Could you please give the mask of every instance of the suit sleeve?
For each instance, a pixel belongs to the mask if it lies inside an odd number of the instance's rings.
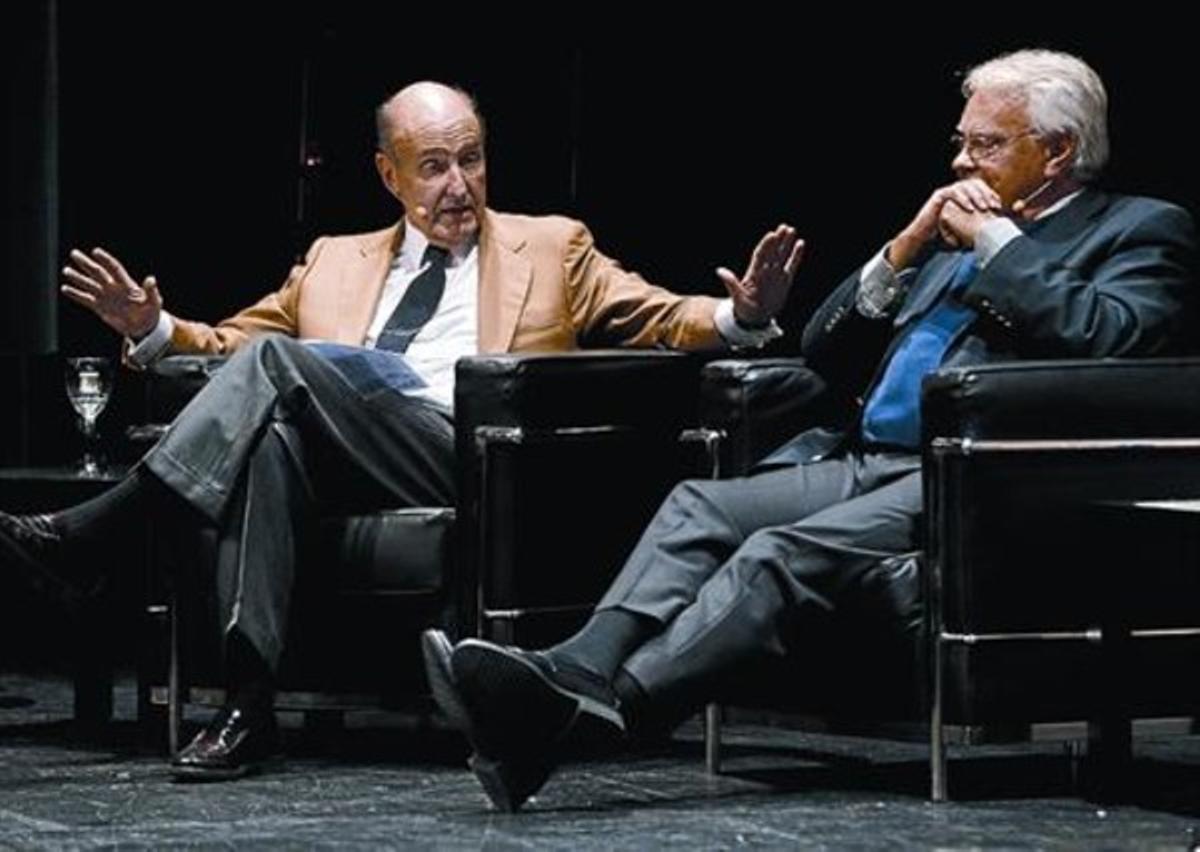
[[[801,341],[801,353],[810,365],[832,385],[845,389],[856,388],[865,382],[883,354],[894,330],[891,317],[867,318],[857,308],[857,297],[862,271],[860,267],[847,277],[820,305],[806,324]]]
[[[567,287],[568,310],[580,341],[590,345],[660,346],[679,349],[698,350],[721,348],[724,344],[714,324],[714,315],[719,299],[701,296],[682,296],[648,283],[639,275],[622,269],[619,264],[596,249],[592,236],[582,223],[574,223],[567,238],[564,254],[564,277]]]
[[[1025,237],[1014,238],[989,262],[964,292],[963,301],[977,309],[984,332],[1006,337],[1007,347],[1022,357],[1060,358],[1157,355],[1173,349],[1195,349],[1180,339],[1192,309],[1196,256],[1195,225],[1186,210],[1157,202],[1142,215],[1100,225],[1095,236],[1099,243],[1086,252],[1063,255],[1054,246]]]
[[[299,296],[306,276],[319,257],[324,246],[325,238],[319,238],[309,249],[303,262],[294,266],[282,287],[260,299],[257,303],[214,325],[177,318],[168,351],[175,354],[230,354],[254,334],[275,332],[293,336],[298,336],[298,314]]]

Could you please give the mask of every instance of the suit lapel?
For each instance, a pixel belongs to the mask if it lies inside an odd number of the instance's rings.
[[[1044,225],[1031,234],[1031,238],[1043,243],[1051,243],[1069,241],[1084,230],[1088,223],[1102,213],[1109,203],[1108,195],[1100,190],[1086,189],[1061,210],[1047,217]]]
[[[532,282],[532,264],[521,253],[525,245],[525,239],[509,232],[489,209],[486,214],[480,240],[479,290],[478,299],[478,325],[479,351],[483,353],[510,351],[518,322]]]
[[[532,283],[534,266],[524,255],[526,238],[513,232],[489,210],[486,214],[480,238],[479,255],[478,326],[479,352],[503,352],[511,349],[520,317]],[[356,344],[363,342],[378,305],[391,261],[403,240],[405,223],[402,218],[392,229],[363,238],[341,272],[337,337],[339,341]]]
[[[342,269],[340,285],[338,329],[337,340],[358,345],[363,343],[378,304],[392,259],[404,238],[404,219],[391,229],[361,239],[356,251]]]

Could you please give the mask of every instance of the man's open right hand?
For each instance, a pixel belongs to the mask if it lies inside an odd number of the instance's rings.
[[[119,260],[100,248],[94,248],[89,255],[76,249],[71,251],[68,264],[62,271],[64,281],[60,290],[65,297],[91,310],[108,325],[122,335],[136,340],[148,334],[157,325],[162,306],[162,300],[154,276],[147,276],[140,284],[131,277]]]

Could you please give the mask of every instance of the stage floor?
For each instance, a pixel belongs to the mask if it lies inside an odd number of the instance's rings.
[[[285,716],[287,759],[277,770],[229,784],[173,784],[162,755],[136,742],[133,681],[124,677],[118,686],[116,722],[96,732],[77,731],[69,721],[72,694],[66,679],[52,674],[0,673],[0,848],[129,846],[533,848],[725,848],[742,846],[856,848],[1034,848],[1185,849],[1200,844],[1200,736],[1138,742],[1135,754],[1136,804],[1104,807],[1073,796],[1068,762],[1055,745],[955,752],[951,782],[956,801],[941,806],[927,803],[926,749],[920,745],[804,733],[741,724],[728,728],[730,774],[712,779],[704,770],[698,726],[686,726],[674,740],[655,752],[568,764],[517,816],[494,813],[465,765],[466,748],[453,732],[411,728],[392,718],[351,718],[345,731],[307,732],[297,717]]]

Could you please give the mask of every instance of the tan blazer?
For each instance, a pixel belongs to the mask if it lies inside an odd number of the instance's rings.
[[[662,346],[684,349],[707,349],[724,345],[712,321],[717,300],[709,297],[682,297],[650,284],[597,251],[590,233],[582,223],[558,216],[531,217],[488,211],[480,235],[478,320],[480,352],[567,350],[587,346]],[[294,267],[282,288],[215,326],[177,319],[169,351],[180,353],[229,353],[253,334],[272,331],[305,338],[317,338],[357,345],[363,342],[381,293],[392,256],[403,240],[404,220],[393,227],[372,233],[318,238],[310,248],[303,263]]]

